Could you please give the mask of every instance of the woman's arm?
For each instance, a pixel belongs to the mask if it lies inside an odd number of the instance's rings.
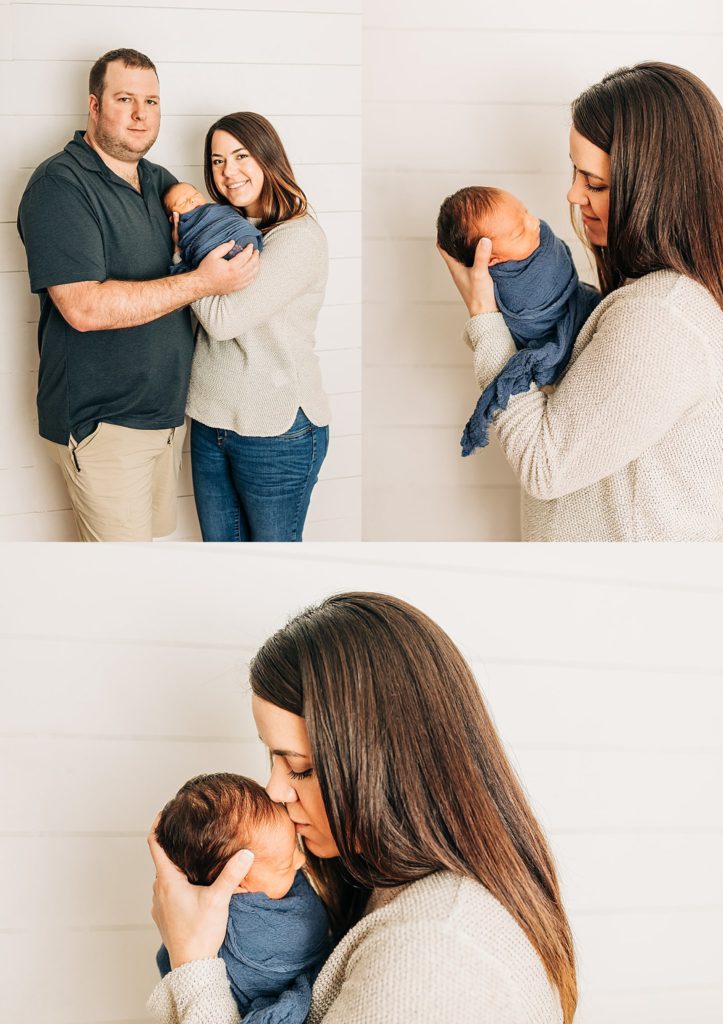
[[[504,452],[524,489],[540,500],[558,498],[606,478],[634,460],[663,437],[681,417],[709,394],[715,380],[710,353],[698,332],[672,304],[648,298],[621,295],[601,314],[594,337],[568,370],[551,396],[533,386],[529,392],[511,397],[507,410],[498,413],[494,421]],[[480,316],[469,321],[466,331],[475,352],[475,367],[480,387],[485,388],[499,370],[499,362],[514,344],[500,317]]]
[[[152,916],[159,930],[173,969],[156,987],[149,1002],[149,1008],[163,1024],[238,1024],[239,1014],[231,993],[224,963],[217,955],[226,934],[230,898],[253,864],[253,854],[247,850],[238,851],[229,861],[211,887],[190,885],[183,873],[169,859],[156,840],[155,823],[147,840],[156,869],[156,877],[153,888]]]
[[[277,314],[294,298],[307,292],[313,283],[325,275],[328,258],[326,240],[321,228],[308,216],[299,220],[285,222],[272,230],[265,238],[258,274],[252,284],[242,290],[223,296],[213,296],[198,300],[191,307],[208,335],[221,341],[241,336],[244,332]]]
[[[504,963],[484,954],[476,937],[473,941],[438,920],[417,921],[372,930],[350,958],[339,995],[321,1016],[309,1015],[314,1024],[368,1024],[379,1021],[389,1024],[438,1024],[448,1021],[473,1021],[486,1024],[517,1024],[525,1018],[515,983]]]
[[[224,962],[221,958],[190,961],[164,977],[155,988],[147,1004],[148,1011],[162,1024],[240,1024],[240,1014],[231,992]]]
[[[559,498],[605,478],[624,467],[658,441],[690,409],[709,394],[715,377],[711,356],[697,329],[669,301],[620,294],[600,316],[594,337],[566,373],[552,395],[535,387],[511,398],[507,409],[496,414],[494,423],[506,457],[526,491],[539,500]],[[517,349],[502,317],[493,307],[493,286],[488,267],[490,247],[479,242],[473,268],[467,268],[442,252],[452,277],[470,313],[465,335],[475,354],[475,371],[481,391],[491,383]]]

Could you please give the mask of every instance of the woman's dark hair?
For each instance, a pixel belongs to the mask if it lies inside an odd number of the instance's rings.
[[[611,172],[609,217],[606,247],[592,246],[603,296],[619,286],[628,278],[638,278],[654,270],[671,269],[703,284],[723,308],[723,109],[711,90],[691,72],[676,66],[657,62],[647,62],[614,71],[583,92],[572,104],[572,123],[576,131],[609,155]]]
[[[262,212],[259,228],[263,231],[279,223],[302,216],[307,212],[308,206],[306,196],[296,181],[289,161],[281,140],[270,122],[260,115],[252,112],[239,112],[226,115],[211,125],[206,135],[204,153],[204,180],[209,196],[214,202],[229,205],[228,200],[220,194],[213,179],[212,156],[212,141],[214,133],[219,130],[227,132],[239,141],[263,169],[264,179],[260,200]]]
[[[417,609],[396,598],[374,593],[350,593],[333,596],[298,615],[262,645],[249,667],[253,694],[306,720],[314,768],[340,859],[320,859],[307,852],[307,864],[339,936],[360,919],[371,888],[402,885],[443,869],[480,881],[524,929],[560,995],[565,1024],[571,1023],[576,1005],[575,961],[571,933],[562,904],[554,864],[543,835],[503,749],[470,668],[445,632]]]

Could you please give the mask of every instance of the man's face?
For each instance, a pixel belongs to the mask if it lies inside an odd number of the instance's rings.
[[[109,64],[106,69],[105,86],[100,100],[91,94],[89,101],[89,121],[88,130],[96,144],[109,156],[122,161],[137,162],[152,146],[156,140],[160,126],[160,103],[158,79],[151,69],[126,68],[119,60]]]

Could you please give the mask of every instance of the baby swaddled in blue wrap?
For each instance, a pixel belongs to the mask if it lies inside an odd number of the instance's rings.
[[[235,894],[231,897],[227,933],[218,954],[225,962],[231,990],[245,1024],[300,1024],[306,1019],[311,1001],[311,988],[321,966],[329,951],[328,922],[323,905],[302,872],[298,870],[291,889],[282,899],[272,899],[262,892]],[[171,970],[167,951],[162,945],[155,960],[163,977]]]
[[[245,847],[255,853],[255,860],[240,888],[231,898],[227,933],[218,954],[224,961],[231,989],[244,1024],[303,1024],[310,1010],[312,985],[331,948],[328,918],[323,904],[300,869],[305,859],[297,843],[295,828],[282,806],[274,804],[258,784],[243,777],[226,773],[192,778],[163,810],[156,831],[159,844],[194,884],[210,884],[232,854]],[[155,958],[163,977],[172,969],[167,950],[163,945]]]
[[[462,435],[462,455],[469,456],[476,448],[488,445],[488,429],[495,412],[506,407],[511,396],[528,390],[533,382],[541,387],[555,382],[567,366],[577,334],[602,297],[597,290],[579,281],[568,246],[556,236],[545,222],[532,218],[519,200],[500,189],[465,188],[444,201],[438,223],[439,246],[468,266],[472,265],[477,241],[484,236],[493,240],[490,274],[493,280],[496,300],[518,350],[481,395]]]
[[[181,261],[173,263],[169,268],[171,275],[195,269],[206,255],[217,246],[232,240],[237,244],[223,257],[229,260],[249,244],[261,251],[263,244],[262,233],[232,206],[215,204],[208,201],[190,184],[179,182],[169,187],[163,198],[164,207],[169,214],[178,213],[178,243],[181,253]]]

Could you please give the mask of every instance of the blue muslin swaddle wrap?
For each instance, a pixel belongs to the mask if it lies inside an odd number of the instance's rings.
[[[180,215],[178,233],[182,259],[180,263],[171,265],[170,269],[171,275],[195,269],[204,257],[214,248],[223,243],[234,239],[237,243],[224,258],[229,260],[251,242],[260,252],[263,244],[261,232],[233,207],[209,203]]]
[[[502,262],[490,267],[496,300],[518,350],[482,393],[462,435],[462,456],[469,456],[476,448],[488,445],[488,428],[496,411],[506,409],[510,396],[529,390],[533,381],[539,386],[553,383],[567,366],[577,334],[602,297],[597,290],[579,281],[568,245],[556,236],[545,222],[540,221],[540,245],[526,260]]]
[[[325,959],[331,951],[328,919],[323,903],[300,870],[289,892],[282,899],[271,899],[263,893],[234,894],[231,898],[227,931],[219,956],[224,960],[231,990],[244,1024],[303,1024],[309,1012],[313,984]],[[162,977],[171,971],[171,966],[166,948],[162,945],[155,959]]]

